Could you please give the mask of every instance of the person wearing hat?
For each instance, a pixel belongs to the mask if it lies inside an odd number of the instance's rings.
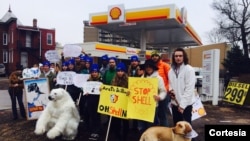
[[[159,125],[158,106],[158,102],[164,100],[166,98],[166,94],[167,92],[165,87],[164,82],[162,78],[158,73],[158,68],[155,64],[153,60],[149,59],[145,61],[144,66],[145,72],[143,77],[146,78],[157,78],[158,82],[158,93],[154,95],[154,99],[157,103],[156,109],[155,112],[155,118],[153,123],[145,121],[138,120],[138,128],[140,133],[142,133],[148,128],[152,126],[156,126]]]
[[[151,60],[153,60],[154,64],[158,67],[158,71],[159,75],[163,78],[164,84],[167,91],[168,93],[169,88],[169,84],[168,73],[170,69],[170,65],[162,61],[161,57],[158,51],[152,51],[151,56]],[[167,116],[168,112],[168,104],[170,100],[169,96],[167,96],[167,98],[162,101],[159,102],[159,110],[158,114],[160,123],[161,126],[165,126],[165,127],[169,126]]]
[[[130,65],[128,69],[128,76],[132,77],[136,76],[136,69],[140,62],[138,56],[134,55],[132,57],[131,55],[130,61]]]
[[[68,61],[64,61],[62,64],[62,70],[60,71],[67,71],[68,69]]]
[[[108,61],[109,63],[109,58],[107,54],[106,54],[102,56],[101,59],[101,64],[100,73],[103,78],[104,74],[109,68]]]
[[[123,119],[115,117],[112,117],[111,126],[111,130],[112,130],[117,141],[126,141],[127,139],[128,134],[129,130],[129,120],[127,119]],[[126,88],[128,88],[128,76],[126,72],[127,70],[125,64],[122,62],[121,62],[117,64],[116,69],[116,73],[113,79],[112,80],[111,84],[112,86],[116,86]]]
[[[103,76],[103,83],[107,85],[111,85],[111,82],[114,77],[116,73],[116,61],[117,61],[116,57],[110,57],[109,59],[109,63],[108,66],[109,64],[109,69],[105,71],[104,75]]]
[[[89,140],[98,140],[98,139],[100,135],[101,129],[100,130],[101,122],[101,117],[100,113],[96,112],[98,111],[98,107],[99,99],[100,95],[98,94],[88,94],[88,93],[84,95],[85,99],[85,106],[86,112],[84,116],[85,126],[87,126],[88,129],[90,129],[90,133]],[[101,82],[102,82],[102,79],[99,70],[98,64],[92,64],[90,68],[90,76],[88,80],[86,81]]]
[[[90,68],[93,62],[93,58],[89,56],[86,56],[85,59],[85,66],[81,72],[83,74],[89,74],[90,72]]]
[[[50,66],[50,62],[46,60],[46,61],[43,62],[43,71],[40,76],[40,77],[44,78],[48,78],[49,85],[49,89],[52,90],[54,88],[55,88],[56,79],[56,75],[51,71]]]

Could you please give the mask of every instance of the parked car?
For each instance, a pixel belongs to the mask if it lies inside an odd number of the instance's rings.
[[[6,76],[6,69],[4,64],[2,63],[0,63],[0,76]]]

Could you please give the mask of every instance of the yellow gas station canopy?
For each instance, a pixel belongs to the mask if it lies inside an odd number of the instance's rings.
[[[185,8],[179,9],[173,4],[169,5],[165,5],[153,7],[142,8],[125,10],[124,5],[117,5],[109,6],[107,12],[97,13],[91,13],[89,21],[91,26],[114,33],[139,42],[143,39],[145,40],[147,46],[158,47],[176,47],[193,46],[197,46],[202,45],[201,39],[192,27],[187,20],[187,11]],[[144,38],[141,37],[144,36]]]

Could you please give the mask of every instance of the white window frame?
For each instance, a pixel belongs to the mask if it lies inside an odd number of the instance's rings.
[[[53,38],[52,33],[47,33],[47,45],[52,45],[53,43]]]
[[[8,34],[7,33],[3,33],[3,45],[8,45]]]
[[[7,50],[3,50],[3,63],[8,63],[8,51]]]

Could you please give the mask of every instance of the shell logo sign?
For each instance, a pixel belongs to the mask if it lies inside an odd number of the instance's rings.
[[[110,14],[109,12],[110,17],[114,20],[119,19],[119,18],[121,15],[121,9],[118,7],[114,7],[110,10]]]
[[[108,23],[125,23],[125,14],[124,5],[115,5],[113,6],[109,6],[108,9]]]

